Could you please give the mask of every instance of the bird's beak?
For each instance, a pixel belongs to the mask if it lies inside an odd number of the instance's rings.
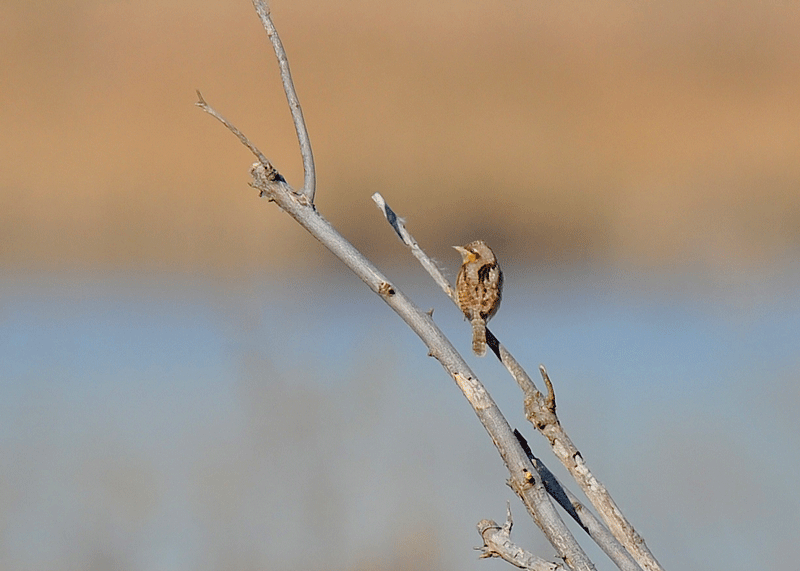
[[[466,249],[464,247],[458,246],[453,246],[453,248],[457,250],[461,255],[463,260],[465,261],[471,256],[471,252],[470,252]]]

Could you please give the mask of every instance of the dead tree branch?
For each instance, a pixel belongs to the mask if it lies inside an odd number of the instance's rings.
[[[288,71],[288,61],[271,20],[269,9],[262,0],[252,1],[273,44],[280,66],[285,89],[295,122],[306,172],[306,185],[302,191],[296,193],[280,174],[249,139],[200,97],[197,105],[223,123],[260,160],[251,167],[252,185],[294,219],[342,261],[394,310],[425,343],[431,356],[437,359],[456,382],[494,442],[510,473],[510,485],[521,498],[534,519],[563,559],[575,570],[593,570],[594,566],[577,543],[552,505],[539,477],[496,404],[464,360],[432,320],[431,316],[419,309],[367,259],[318,213],[313,204],[313,160],[300,107]]]
[[[625,548],[644,571],[662,571],[663,569],[648,548],[644,540],[624,516],[603,484],[594,476],[577,448],[572,442],[557,417],[555,398],[552,383],[544,366],[540,366],[540,371],[548,390],[548,397],[543,397],[532,382],[523,388],[526,418],[546,437],[555,455],[567,469],[592,504],[601,516],[613,535]]]
[[[590,570],[594,567],[567,528],[550,501],[539,473],[492,398],[461,356],[433,321],[432,316],[420,310],[368,260],[316,211],[314,204],[316,188],[314,161],[309,137],[299,101],[293,83],[286,54],[270,15],[269,6],[262,0],[251,0],[271,42],[277,58],[284,89],[297,134],[304,170],[304,185],[299,191],[295,191],[255,145],[231,123],[205,102],[199,92],[197,105],[224,124],[258,159],[251,169],[252,186],[292,217],[344,263],[393,309],[422,340],[432,357],[436,358],[462,391],[497,448],[510,474],[509,484],[522,500],[530,514],[567,565],[574,570]],[[549,395],[542,396],[524,370],[487,329],[487,342],[517,381],[525,394],[527,416],[555,447],[560,447],[572,454],[572,459],[565,459],[563,451],[557,450],[556,455],[566,463],[572,462],[590,485],[599,485],[582,462],[580,455],[560,428],[555,412],[555,396],[548,377],[544,375]],[[451,299],[455,300],[454,292],[447,281],[405,230],[403,225],[378,194],[376,200],[395,229],[431,274]],[[649,555],[640,537],[634,534],[633,542],[621,540],[637,559],[643,549]],[[609,524],[613,532],[627,537],[625,528],[616,522],[628,523],[620,515]],[[653,564],[641,565],[649,571],[661,569],[650,555]],[[619,513],[612,501],[610,506]]]
[[[525,571],[564,571],[564,566],[552,563],[536,556],[516,545],[510,538],[513,521],[510,506],[507,506],[507,521],[501,526],[492,520],[481,520],[477,525],[478,530],[484,541],[484,545],[478,548],[481,552],[480,558],[498,557]]]
[[[543,365],[540,369],[548,394],[542,394],[525,370],[487,327],[487,343],[515,380],[523,393],[526,417],[548,440],[557,458],[564,464],[605,522],[617,542],[608,542],[608,536],[598,530],[593,537],[621,569],[631,569],[629,559],[620,553],[614,543],[623,545],[638,566],[645,571],[658,571],[662,569],[642,539],[618,508],[604,486],[594,477],[561,425],[556,413],[556,403],[553,385]],[[393,211],[379,193],[374,193],[373,199],[404,244],[409,247],[414,255],[451,300],[458,306],[454,291],[438,267],[423,251],[405,226],[404,220]]]
[[[541,460],[534,455],[523,436],[515,429],[515,434],[542,478],[543,484],[550,495],[581,527],[595,542],[617,566],[622,571],[642,571],[640,567],[624,547],[597,518],[567,487],[563,485]]]

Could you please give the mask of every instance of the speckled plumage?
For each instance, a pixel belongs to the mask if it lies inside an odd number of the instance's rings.
[[[493,251],[482,240],[476,240],[462,247],[458,246],[453,247],[462,255],[462,264],[456,282],[456,289],[459,305],[466,318],[471,322],[473,333],[473,352],[480,357],[486,354],[486,323],[494,316],[498,309],[502,298],[503,276]]]

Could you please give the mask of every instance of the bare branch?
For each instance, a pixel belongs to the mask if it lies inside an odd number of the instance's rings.
[[[525,409],[526,417],[548,440],[556,456],[568,470],[602,518],[615,538],[620,542],[644,571],[659,571],[663,569],[650,551],[643,539],[624,516],[605,487],[592,473],[579,452],[562,427],[555,413],[555,398],[551,381],[546,370],[543,366],[539,369],[548,388],[548,397],[535,399],[525,397]]]
[[[544,366],[539,366],[547,391],[546,397],[540,392],[524,369],[487,327],[487,343],[518,384],[524,395],[526,417],[548,440],[555,454],[568,469],[591,502],[601,515],[616,539],[625,547],[641,568],[647,571],[661,571],[660,566],[648,549],[644,541],[624,517],[605,488],[591,473],[561,425],[556,414],[556,403],[553,385]],[[379,194],[379,201],[373,194],[373,198],[384,213],[387,219],[406,245],[410,247],[418,259],[429,260],[405,227],[401,220],[388,206]],[[451,287],[438,268],[431,262],[422,265],[457,306],[458,304]]]
[[[414,256],[419,260],[423,267],[451,300],[458,308],[458,300],[454,289],[437,265],[433,261],[421,248],[405,226],[405,221],[391,209],[380,193],[375,193],[372,197],[378,207],[383,213],[389,223],[406,246],[410,248]],[[546,400],[542,396],[531,379],[522,367],[499,341],[487,327],[486,332],[487,344],[501,361],[518,384],[527,398],[531,398],[544,404]]]
[[[410,248],[413,255],[419,260],[423,267],[450,298],[457,304],[456,293],[433,260],[420,248],[418,244],[405,227],[405,220],[398,217],[386,202],[380,193],[377,192],[372,195],[372,199],[383,213],[389,223],[395,231],[400,239]]]
[[[519,568],[528,571],[564,571],[565,568],[561,565],[550,562],[536,556],[518,546],[511,540],[510,533],[513,525],[510,504],[507,508],[507,520],[502,527],[492,520],[482,520],[476,525],[484,541],[484,545],[478,549],[482,552],[480,558],[499,557]]]
[[[621,571],[643,571],[621,544],[597,518],[568,488],[564,486],[539,458],[534,455],[525,439],[516,429],[514,432],[540,476],[550,496],[572,517],[609,557]]]
[[[291,216],[340,259],[394,310],[425,343],[431,356],[437,359],[456,382],[494,442],[510,473],[510,485],[523,501],[529,512],[551,543],[572,569],[590,570],[594,567],[567,528],[552,505],[537,473],[496,404],[462,357],[432,320],[431,316],[419,309],[367,259],[341,235],[309,204],[287,189],[287,185],[273,181],[263,165],[257,163],[252,166],[253,186]]]
[[[431,316],[421,311],[330,225],[316,210],[313,203],[316,185],[313,155],[301,108],[293,85],[287,57],[264,0],[251,0],[271,41],[278,60],[282,81],[297,133],[303,160],[305,176],[303,189],[296,193],[266,158],[244,134],[207,104],[198,91],[198,106],[224,124],[259,160],[251,170],[254,187],[290,215],[350,268],[412,328],[428,347],[429,354],[437,359],[456,382],[468,400],[498,449],[511,475],[509,483],[525,504],[529,512],[567,564],[573,569],[589,570],[594,568],[550,503],[541,478],[491,397],[463,359],[434,323]],[[530,378],[491,332],[487,330],[487,342],[517,381],[525,394],[526,415],[549,440],[557,455],[573,474],[609,523],[610,528],[647,571],[660,569],[641,539],[629,525],[600,483],[591,476],[580,455],[561,428],[555,413],[555,398],[552,385],[544,369],[542,374],[549,394],[545,397],[538,391]],[[404,225],[378,195],[375,200],[400,237],[411,249],[450,298],[455,301],[454,291],[433,262],[426,256],[405,229]],[[598,503],[612,511],[611,520]]]
[[[316,190],[316,182],[315,167],[310,140],[298,97],[295,90],[286,53],[276,29],[272,21],[268,4],[262,0],[252,0],[254,7],[271,42],[279,64],[281,78],[295,127],[302,157],[304,172],[304,185],[300,193],[306,196],[309,202],[313,204]]]
[[[198,101],[194,104],[218,120],[224,125],[258,158],[260,163],[266,167],[273,168],[270,162],[261,152],[239,129],[220,114],[205,101],[200,91],[196,90]]]

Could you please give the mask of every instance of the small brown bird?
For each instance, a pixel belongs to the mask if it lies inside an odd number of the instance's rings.
[[[493,251],[482,240],[476,240],[462,247],[458,246],[453,246],[462,256],[463,262],[457,277],[456,288],[459,306],[466,317],[471,323],[473,331],[473,352],[480,357],[486,354],[486,324],[498,310],[502,298],[503,276]]]

